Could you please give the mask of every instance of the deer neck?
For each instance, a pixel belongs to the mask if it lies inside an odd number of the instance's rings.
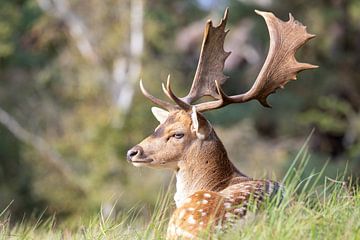
[[[219,191],[227,187],[233,178],[241,176],[247,177],[237,169],[228,158],[227,152],[214,131],[211,137],[207,140],[202,141],[198,140],[198,144],[193,144],[188,154],[186,154],[184,159],[179,162],[179,168],[176,173],[176,193],[174,197],[177,207],[181,205],[188,196],[200,190]]]

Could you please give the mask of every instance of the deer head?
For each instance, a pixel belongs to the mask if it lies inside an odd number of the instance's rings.
[[[195,155],[199,150],[197,147],[200,143],[210,137],[213,131],[211,126],[203,116],[194,109],[194,111],[188,111],[181,109],[175,109],[172,111],[167,111],[160,108],[153,107],[152,111],[155,117],[160,123],[160,124],[150,136],[145,139],[140,143],[128,151],[127,158],[136,166],[147,166],[157,168],[168,168],[176,170],[180,160],[188,158],[188,155]]]
[[[223,72],[225,61],[230,54],[223,49],[225,37],[228,32],[225,28],[228,17],[228,8],[219,25],[214,27],[211,21],[207,22],[204,34],[199,62],[191,88],[188,94],[182,98],[177,97],[171,89],[169,76],[166,85],[161,85],[165,95],[172,100],[175,104],[156,98],[146,91],[141,80],[140,85],[142,93],[155,104],[164,109],[153,108],[152,112],[160,124],[150,136],[128,151],[127,158],[134,166],[144,166],[175,169],[178,173],[178,180],[182,193],[180,198],[199,190],[219,191],[228,185],[232,178],[239,176],[245,176],[238,171],[228,159],[226,152],[221,142],[216,135],[211,125],[201,113],[207,111],[223,107],[233,103],[244,103],[251,100],[256,99],[265,107],[270,107],[267,101],[267,97],[276,90],[283,87],[288,81],[296,79],[296,74],[303,70],[315,68],[318,66],[296,62],[295,55],[296,51],[310,39],[315,36],[306,32],[306,27],[294,19],[290,13],[289,21],[285,22],[275,17],[272,13],[257,11],[255,12],[263,17],[267,25],[270,36],[270,45],[268,54],[264,64],[252,87],[245,93],[233,96],[229,96],[222,90],[221,86],[227,79]],[[213,97],[212,101],[196,103],[204,96]]]

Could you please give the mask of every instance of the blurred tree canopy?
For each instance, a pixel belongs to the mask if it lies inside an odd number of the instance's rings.
[[[328,157],[334,162],[335,170],[349,162],[355,176],[360,168],[360,114],[360,70],[360,2],[355,0],[310,1],[246,0],[202,0],[192,1],[138,0],[106,1],[54,0],[1,0],[0,13],[0,209],[4,209],[11,202],[11,211],[15,219],[22,217],[24,213],[40,212],[47,207],[47,214],[57,214],[64,217],[91,214],[98,211],[101,205],[105,209],[118,201],[117,208],[129,208],[138,202],[154,204],[158,191],[172,174],[143,169],[136,169],[126,163],[124,155],[127,149],[149,134],[156,125],[149,111],[151,105],[138,91],[139,78],[154,95],[162,96],[160,85],[170,72],[176,93],[183,94],[189,89],[197,63],[205,20],[211,17],[216,24],[227,5],[231,8],[228,26],[231,30],[224,48],[233,52],[226,65],[226,72],[230,77],[224,90],[230,94],[244,92],[251,86],[264,60],[268,47],[268,33],[263,20],[254,13],[254,9],[268,10],[287,21],[289,12],[317,36],[298,53],[297,59],[320,65],[319,69],[301,73],[297,80],[270,98],[273,109],[265,109],[255,102],[238,106],[231,106],[207,114],[211,122],[216,125],[237,165],[244,166],[249,175],[261,166],[266,165],[266,169],[280,175],[292,159],[292,154],[314,127],[315,133],[310,144],[314,157],[312,164],[320,167]]]

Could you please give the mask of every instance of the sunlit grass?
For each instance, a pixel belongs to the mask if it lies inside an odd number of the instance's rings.
[[[215,233],[214,237],[221,239],[339,239],[360,239],[360,193],[358,188],[351,185],[351,181],[344,181],[345,173],[341,173],[337,179],[331,179],[324,176],[323,171],[326,166],[319,172],[313,172],[304,177],[304,170],[310,158],[305,144],[298,154],[282,180],[287,189],[280,205],[278,197],[270,202],[254,216],[230,229],[226,232]],[[5,239],[164,239],[168,220],[172,210],[172,202],[171,189],[166,189],[159,196],[156,207],[152,213],[151,221],[144,221],[139,214],[139,208],[134,208],[115,217],[106,217],[101,214],[91,219],[80,222],[75,226],[63,227],[56,227],[56,217],[45,220],[40,218],[36,221],[22,222],[10,226],[6,209],[0,213],[0,240]]]

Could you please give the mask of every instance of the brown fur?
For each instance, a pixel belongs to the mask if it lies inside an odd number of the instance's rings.
[[[238,171],[228,158],[225,148],[213,129],[206,119],[199,113],[198,118],[201,132],[206,135],[204,140],[198,139],[192,128],[191,113],[181,110],[170,113],[166,121],[157,128],[152,135],[142,141],[139,145],[143,150],[142,158],[150,158],[154,160],[146,166],[161,168],[171,168],[176,171],[182,171],[184,174],[184,190],[189,195],[199,190],[219,191],[227,187],[234,177],[246,176]],[[170,138],[176,132],[184,133],[184,138],[178,141]],[[171,164],[177,161],[177,164]]]

